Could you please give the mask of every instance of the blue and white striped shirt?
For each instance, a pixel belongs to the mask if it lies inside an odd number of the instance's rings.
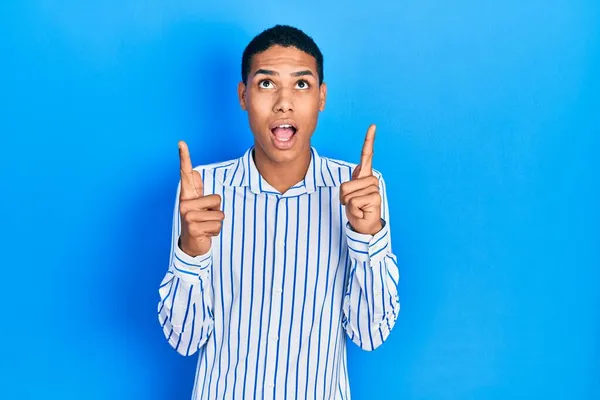
[[[251,148],[239,159],[195,168],[203,178],[205,195],[218,194],[222,196],[221,208],[226,215],[220,235],[213,238],[211,251],[203,256],[191,257],[179,250],[180,219],[178,204],[180,185],[177,190],[173,222],[170,266],[159,288],[158,318],[169,344],[184,356],[198,352],[198,363],[192,399],[350,399],[346,353],[347,337],[364,350],[374,350],[386,340],[396,321],[400,308],[397,287],[399,273],[395,256],[392,251],[385,183],[380,173],[374,171],[380,182],[384,228],[374,236],[359,234],[351,229],[339,199],[339,186],[350,179],[356,165],[319,156],[311,147],[311,161],[305,179],[281,195],[261,177],[254,163]]]

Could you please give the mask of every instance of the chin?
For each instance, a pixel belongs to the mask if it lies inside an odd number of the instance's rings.
[[[285,150],[278,149],[273,147],[271,147],[268,152],[268,156],[274,161],[278,163],[287,163],[292,162],[300,156],[301,152],[297,148],[292,148]]]
[[[310,149],[310,146],[303,145],[298,141],[288,148],[281,148],[280,146],[276,146],[270,137],[266,146],[261,144],[262,149],[269,159],[276,163],[281,163],[283,164],[292,162],[300,158],[306,149]]]

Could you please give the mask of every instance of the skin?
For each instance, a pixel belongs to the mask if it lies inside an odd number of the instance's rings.
[[[238,86],[238,95],[241,107],[248,113],[249,124],[254,136],[255,144],[254,158],[256,166],[265,180],[282,194],[303,179],[310,162],[310,141],[317,124],[319,113],[324,110],[328,86],[324,83],[319,84],[316,61],[314,57],[293,47],[273,46],[267,50],[252,57],[250,72],[246,83],[240,82]],[[276,148],[271,127],[279,122],[292,122],[297,128],[292,148],[285,150]]]
[[[293,47],[274,46],[253,57],[247,83],[239,82],[238,94],[241,107],[248,113],[249,124],[255,139],[254,161],[259,171],[265,180],[282,194],[303,179],[310,163],[311,138],[316,127],[319,113],[324,110],[327,92],[326,84],[319,82],[315,58]],[[193,169],[188,147],[184,141],[179,141],[181,186],[179,204],[182,222],[179,248],[192,257],[206,254],[210,251],[212,238],[220,233],[225,215],[220,209],[221,197],[215,194],[204,196],[202,179],[199,173]],[[381,199],[378,179],[373,175],[372,164],[376,126],[371,124],[367,132],[362,150],[360,163],[354,171],[351,180],[342,184],[340,188],[340,202],[344,206],[349,223],[356,232],[373,235],[381,230]],[[288,148],[282,149],[276,143],[271,127],[282,123],[291,123],[298,129]]]
[[[340,203],[345,206],[345,210],[348,221],[355,231],[363,234],[374,235],[383,228],[381,218],[381,198],[379,186],[379,180],[373,175],[372,164],[374,152],[374,146],[376,126],[372,124],[367,131],[361,154],[361,161],[353,172],[351,180],[343,183],[340,187]]]
[[[179,141],[179,148],[181,185],[179,200],[179,206],[181,218],[181,232],[179,246],[181,250],[192,257],[207,254],[211,248],[212,236],[216,236],[220,233],[225,215],[220,209],[221,201],[221,196],[216,194],[204,196],[201,174],[193,169],[188,147],[185,142]]]

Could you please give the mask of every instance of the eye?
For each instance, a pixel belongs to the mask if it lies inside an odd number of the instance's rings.
[[[310,87],[309,83],[305,80],[301,80],[297,82],[296,87],[298,89],[305,90],[309,88]]]
[[[269,80],[263,80],[259,82],[259,87],[261,88],[268,89],[273,87],[273,83]]]

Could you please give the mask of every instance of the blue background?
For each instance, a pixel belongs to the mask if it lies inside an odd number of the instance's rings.
[[[600,122],[600,4],[597,0],[508,1],[387,1],[350,4],[339,2],[227,2],[124,0],[84,1],[9,1],[0,4],[0,199],[2,287],[0,399],[184,399],[190,397],[196,358],[182,358],[166,344],[156,318],[157,288],[167,267],[171,216],[178,176],[177,140],[187,140],[195,165],[237,157],[253,142],[244,112],[239,109],[236,93],[242,49],[255,34],[276,23],[293,23],[314,37],[324,53],[329,98],[313,142],[323,155],[357,162],[368,123],[379,125],[374,166],[387,176],[394,244],[401,269],[401,316],[388,342],[372,354],[352,347],[349,360],[354,399],[600,399],[600,212],[599,146]]]

